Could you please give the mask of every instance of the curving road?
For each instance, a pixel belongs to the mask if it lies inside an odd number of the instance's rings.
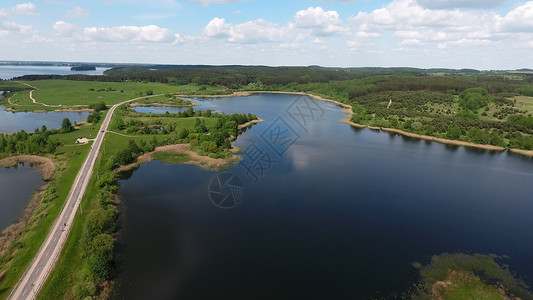
[[[112,117],[117,107],[126,103],[142,99],[148,97],[140,97],[124,101],[111,107],[106,116],[88,155],[75,179],[73,186],[61,211],[41,247],[27,269],[15,287],[8,299],[34,299],[50,274],[68,236],[78,208],[89,183],[99,151],[110,123]],[[154,95],[149,97],[155,97],[161,95]]]

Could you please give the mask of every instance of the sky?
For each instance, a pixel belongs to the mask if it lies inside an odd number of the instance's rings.
[[[126,63],[239,65],[300,66],[316,65],[334,67],[409,67],[432,68],[473,68],[483,70],[533,68],[533,1],[499,0],[229,0],[94,0],[88,1],[42,0],[24,1],[2,0],[0,4],[0,60],[97,62]]]

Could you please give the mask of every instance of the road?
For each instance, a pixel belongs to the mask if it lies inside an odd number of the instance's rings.
[[[46,281],[54,266],[68,236],[77,211],[79,207],[92,175],[95,163],[112,117],[117,107],[126,103],[146,98],[148,97],[139,97],[140,98],[131,99],[112,106],[106,116],[89,153],[76,177],[73,185],[65,203],[58,217],[52,227],[41,247],[20,280],[15,287],[8,299],[34,299],[43,285]],[[155,97],[161,95],[154,95],[149,97]]]

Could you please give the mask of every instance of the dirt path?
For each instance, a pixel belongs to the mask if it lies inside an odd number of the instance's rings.
[[[37,101],[33,96],[33,92],[37,90],[39,90],[40,89],[36,87],[24,82],[16,81],[19,83],[27,86],[33,89],[32,91],[31,89],[29,96],[33,103],[47,107],[57,108],[60,107],[64,107],[61,105],[50,105],[40,102]],[[92,112],[94,110],[87,108],[87,105],[70,105],[72,106],[67,106],[66,105],[64,109],[57,109],[54,111],[69,111],[73,112],[86,111]],[[86,107],[83,109],[77,109],[81,107]],[[72,107],[76,107],[76,109],[72,109]]]
[[[135,138],[136,136],[129,135],[123,134],[117,132],[111,131],[106,131],[109,133],[115,134],[121,136],[131,138]]]
[[[10,105],[14,105],[15,104],[11,102],[12,98],[14,98],[17,94],[18,93],[14,93],[9,99],[8,97],[8,102]]]
[[[36,87],[24,82],[18,81],[17,82],[19,83],[27,86],[33,89],[32,91],[31,89],[29,96],[33,103],[36,104],[42,105],[46,107],[61,107],[59,106],[55,106],[47,105],[47,104],[36,101],[36,99],[34,99],[33,94],[34,90],[35,91],[40,89]]]

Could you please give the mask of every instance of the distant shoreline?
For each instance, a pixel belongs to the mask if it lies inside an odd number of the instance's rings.
[[[343,112],[347,114],[347,118],[341,120],[340,122],[348,124],[356,128],[361,129],[368,128],[372,130],[380,130],[422,140],[434,141],[443,144],[475,148],[486,150],[503,152],[507,150],[510,152],[526,156],[533,157],[533,150],[527,150],[512,148],[508,148],[499,146],[483,144],[478,144],[457,140],[453,140],[418,134],[409,132],[399,129],[393,128],[377,127],[360,124],[355,123],[351,121],[351,116],[353,115],[352,106],[335,100],[323,98],[323,97],[304,92],[265,91],[247,91],[243,92],[234,92],[233,94],[223,95],[190,95],[187,97],[198,97],[213,98],[245,96],[249,96],[255,94],[281,94],[304,95],[317,100],[331,102],[345,108]]]

